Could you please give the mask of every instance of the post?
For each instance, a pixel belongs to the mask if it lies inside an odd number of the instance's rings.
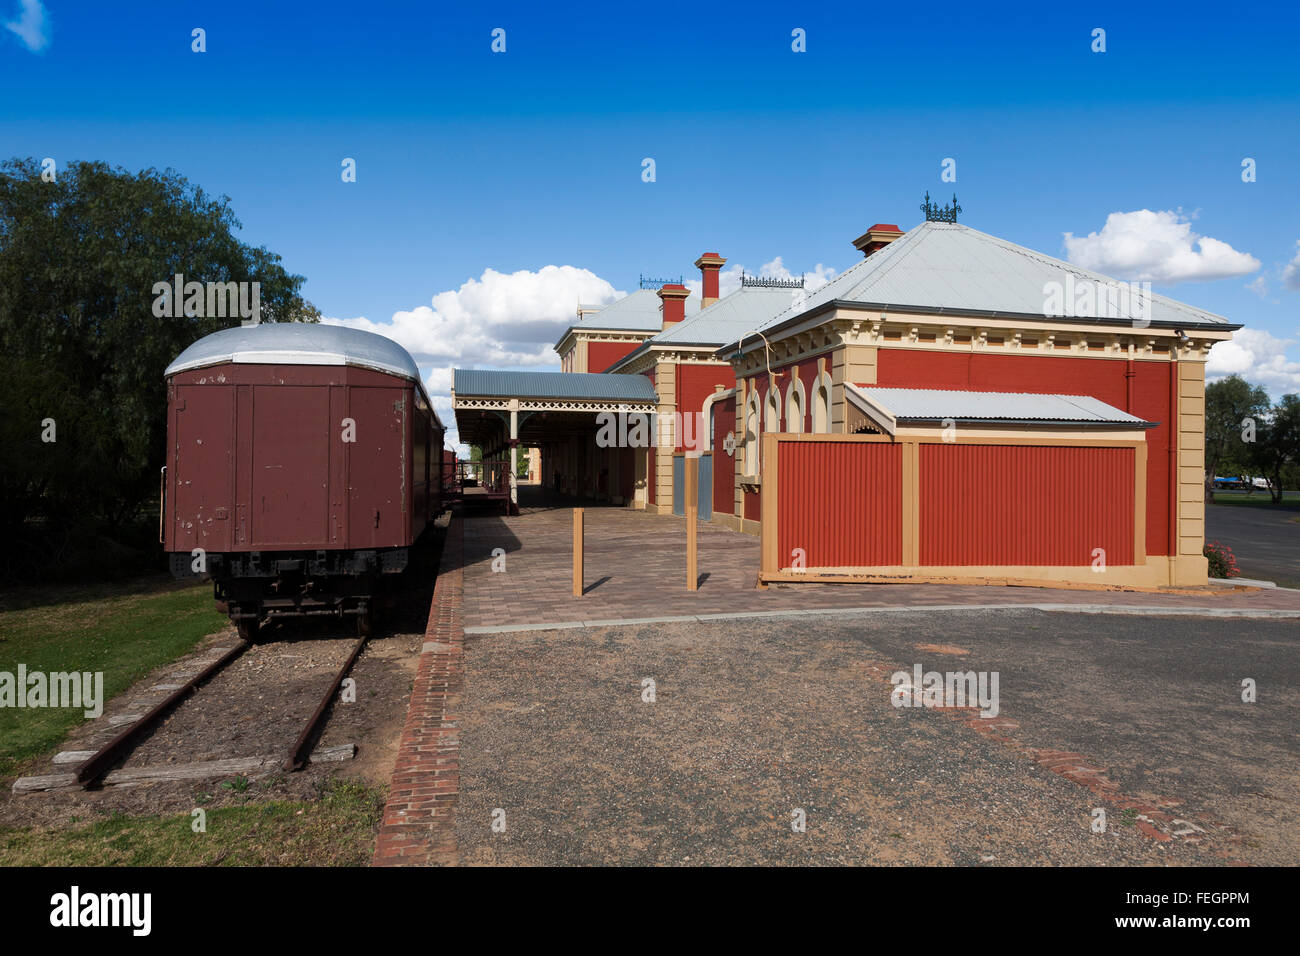
[[[698,591],[697,548],[698,518],[698,468],[699,460],[697,456],[687,453],[684,459],[684,497],[687,532],[687,591]]]
[[[573,508],[573,596],[578,597],[583,595],[584,571],[584,559],[583,555],[584,543],[584,508]]]
[[[510,416],[510,434],[509,438],[510,454],[509,492],[510,499],[509,512],[513,514],[518,512],[517,476],[518,454],[518,400],[514,399],[511,403]]]

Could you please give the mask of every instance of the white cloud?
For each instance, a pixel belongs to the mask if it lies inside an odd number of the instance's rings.
[[[1300,393],[1300,361],[1287,354],[1287,347],[1296,344],[1295,340],[1277,338],[1268,332],[1260,329],[1241,329],[1234,333],[1233,341],[1215,344],[1210,353],[1206,368],[1207,379],[1216,379],[1236,373],[1253,384],[1262,386],[1275,398],[1286,393]]]
[[[1297,240],[1296,246],[1297,248],[1296,254],[1293,258],[1284,268],[1282,275],[1283,284],[1289,289],[1295,291],[1300,291],[1300,240]]]
[[[1177,211],[1142,210],[1110,213],[1101,231],[1080,238],[1065,232],[1064,242],[1069,261],[1084,268],[1126,279],[1171,284],[1194,280],[1211,280],[1246,275],[1259,269],[1261,264],[1253,255],[1235,250],[1228,243],[1192,232],[1190,220]]]
[[[449,397],[453,367],[534,368],[559,365],[553,344],[576,319],[577,304],[602,306],[627,294],[587,269],[549,265],[535,271],[523,270],[508,274],[487,268],[479,278],[468,280],[457,289],[433,294],[429,305],[394,313],[387,323],[363,317],[349,318],[322,317],[322,322],[381,334],[401,344],[416,360],[432,402],[448,432],[448,443],[454,447],[459,443]],[[819,264],[805,275],[809,291],[833,279],[837,271]],[[760,277],[796,278],[778,257],[760,266]],[[721,291],[723,295],[740,287],[741,266],[737,264],[721,274]],[[698,301],[700,280],[687,281]]]
[[[19,19],[4,22],[4,27],[16,35],[31,52],[41,52],[50,42],[50,27],[48,15],[40,0],[21,0]]]
[[[536,271],[522,270],[509,274],[486,268],[480,278],[468,280],[457,289],[435,293],[429,305],[395,313],[387,323],[364,318],[322,318],[322,323],[346,326],[383,335],[406,347],[420,367],[430,396],[443,423],[454,433],[454,421],[448,397],[452,367],[534,367],[558,364],[553,346],[565,329],[575,321],[577,304],[606,304],[624,294],[587,269],[549,265]]]
[[[1267,301],[1269,292],[1268,282],[1265,276],[1261,274],[1245,285],[1245,287]]]

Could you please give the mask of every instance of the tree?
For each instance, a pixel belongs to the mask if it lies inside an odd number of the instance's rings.
[[[1236,374],[1206,386],[1205,402],[1205,501],[1212,504],[1213,480],[1221,465],[1229,461],[1245,462],[1253,452],[1247,445],[1258,438],[1259,425],[1268,414],[1270,403],[1267,393],[1261,387],[1253,386]]]
[[[1281,503],[1283,499],[1283,471],[1289,466],[1300,462],[1300,396],[1293,394],[1283,395],[1280,402],[1269,411],[1265,420],[1261,423],[1248,460],[1253,469],[1270,478],[1270,492],[1273,503]]]
[[[48,526],[83,524],[90,518],[118,528],[157,494],[166,430],[165,366],[183,349],[205,334],[236,324],[240,319],[155,316],[153,285],[183,272],[188,282],[259,282],[263,321],[317,321],[320,313],[299,295],[303,277],[287,273],[276,254],[236,239],[240,227],[226,197],[213,198],[172,170],[133,172],[96,162],[69,163],[52,183],[42,180],[36,159],[0,162],[0,393],[0,418],[5,451],[0,464],[0,534],[9,538],[35,517]],[[41,426],[46,419],[55,421],[54,442]]]

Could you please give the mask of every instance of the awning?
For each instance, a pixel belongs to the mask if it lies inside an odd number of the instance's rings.
[[[950,422],[966,424],[1090,428],[1148,429],[1156,425],[1090,396],[930,389],[888,388],[846,383],[846,395],[850,404],[883,433],[894,435],[899,425],[920,425]]]

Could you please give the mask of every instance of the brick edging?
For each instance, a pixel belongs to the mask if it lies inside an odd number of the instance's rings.
[[[459,790],[459,713],[464,670],[463,562],[464,528],[461,514],[453,512],[445,537],[425,635],[372,862],[373,866],[430,865],[454,865],[457,860],[454,822]]]

